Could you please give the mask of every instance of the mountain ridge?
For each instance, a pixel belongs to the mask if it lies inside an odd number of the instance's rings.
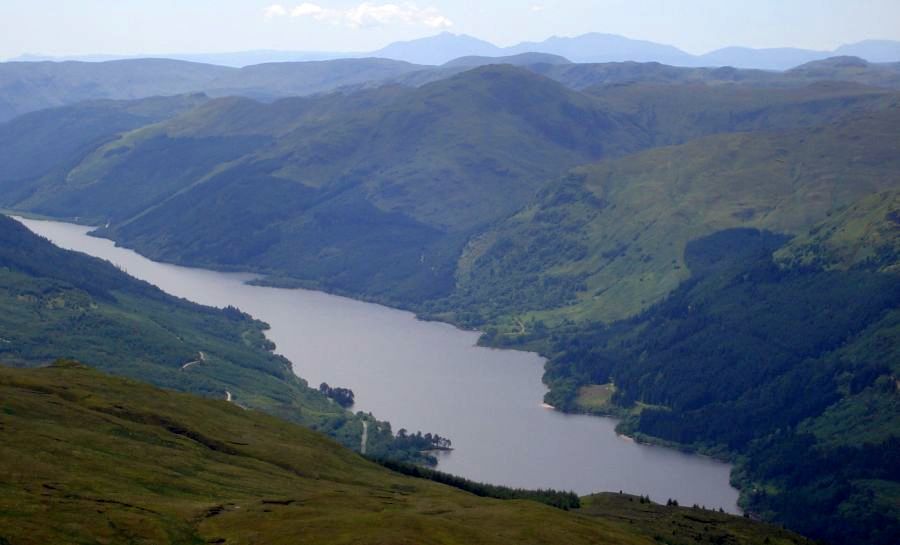
[[[818,80],[845,80],[892,88],[900,88],[900,63],[871,63],[862,59],[854,70],[839,69],[830,59],[812,60],[799,66],[789,64],[784,72],[730,67],[674,66],[657,62],[639,62],[624,60],[633,55],[604,58],[615,62],[572,63],[566,56],[548,52],[528,52],[501,56],[449,56],[439,67],[368,56],[297,62],[272,62],[235,68],[177,60],[145,58],[96,62],[0,62],[0,122],[37,110],[68,105],[86,100],[109,99],[124,100],[202,92],[212,97],[241,96],[267,101],[292,96],[306,96],[337,92],[350,93],[362,89],[391,85],[420,86],[456,75],[468,69],[493,64],[507,64],[521,66],[577,89],[599,84],[622,83],[622,74],[632,73],[630,80],[644,79],[652,72],[666,73],[671,81],[686,80],[755,83],[762,85],[802,86]],[[818,70],[803,70],[816,65]]]
[[[284,62],[313,61],[380,56],[414,63],[440,65],[463,56],[506,56],[528,52],[554,54],[569,58],[573,61],[594,63],[636,61],[696,67],[709,66],[728,66],[774,70],[784,70],[800,64],[839,55],[859,56],[873,62],[900,62],[900,41],[888,40],[868,40],[842,45],[830,51],[787,47],[755,48],[735,45],[722,47],[702,54],[690,54],[676,47],[647,40],[627,38],[621,35],[595,32],[569,37],[553,36],[539,42],[522,42],[505,48],[469,35],[443,32],[436,35],[410,40],[394,42],[374,51],[334,53],[322,52],[256,51],[214,54],[173,54],[152,56],[239,67],[266,62]],[[25,55],[6,61],[77,60],[102,61],[146,56],[90,55],[86,56],[50,57],[35,55]]]
[[[380,297],[397,296],[393,303],[408,304],[403,293],[429,298],[453,288],[457,255],[479,229],[512,213],[533,198],[535,192],[578,165],[723,132],[795,129],[883,109],[895,95],[889,91],[836,83],[788,89],[736,88],[726,85],[611,85],[580,93],[522,67],[486,66],[416,88],[382,87],[352,93],[285,99],[266,104],[240,97],[210,100],[176,118],[132,131],[83,152],[69,164],[48,172],[52,160],[38,160],[27,148],[10,157],[0,179],[0,204],[55,217],[75,217],[108,227],[98,233],[135,247],[156,259],[212,267],[239,267],[252,260],[263,273],[285,280],[303,271],[302,282],[329,281],[320,288]],[[39,144],[15,123],[0,126],[0,138]],[[38,136],[57,129],[51,111],[46,126],[33,127]],[[232,218],[242,218],[242,230],[233,229]],[[239,207],[251,202],[260,205],[243,211]],[[24,178],[14,172],[44,173]],[[211,201],[225,205],[204,209]],[[389,244],[392,237],[408,244]],[[362,280],[372,289],[358,289]]]

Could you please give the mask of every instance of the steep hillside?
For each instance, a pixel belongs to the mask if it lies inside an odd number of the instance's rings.
[[[528,501],[503,501],[482,498],[441,485],[398,475],[365,460],[321,436],[286,422],[221,401],[205,400],[103,375],[73,362],[61,362],[52,367],[35,370],[0,370],[0,541],[18,545],[52,543],[305,543],[530,544],[571,543],[652,545],[651,533],[674,531],[679,543],[703,543],[720,536],[737,545],[808,543],[796,535],[744,519],[694,510],[638,505],[635,498],[615,495],[595,499],[584,514],[570,513]]]
[[[224,399],[230,394],[236,404],[265,411],[329,433],[346,445],[358,448],[362,429],[361,417],[347,413],[294,375],[289,361],[272,353],[273,345],[262,335],[266,325],[233,308],[222,310],[209,308],[171,297],[149,284],[131,278],[107,262],[58,248],[12,219],[0,217],[0,361],[19,366],[45,365],[60,357],[89,360],[104,371],[203,396]],[[421,459],[414,445],[395,444],[386,425],[378,432],[373,424],[368,451],[393,457]]]
[[[0,205],[10,208],[110,225],[99,232],[156,259],[216,268],[254,269],[285,285],[307,285],[412,307],[452,293],[461,250],[472,236],[523,208],[540,189],[576,165],[720,132],[807,127],[889,108],[898,100],[891,92],[841,83],[783,90],[707,84],[670,86],[646,84],[593,90],[590,97],[520,68],[490,65],[415,89],[388,86],[361,92],[281,100],[268,105],[240,98],[213,100],[164,123],[141,127],[79,155],[76,165],[22,182],[0,169]],[[47,139],[38,133],[30,141],[35,157]],[[663,294],[683,276],[660,288]]]
[[[151,98],[132,101],[118,101],[106,100],[82,102],[76,105],[48,109],[23,115],[9,122],[0,124],[0,162],[3,166],[0,178],[0,189],[8,202],[27,199],[49,181],[63,176],[89,153],[115,139],[123,133],[179,115],[206,102],[208,97],[202,95],[186,95],[164,98]]]
[[[861,267],[874,268],[882,272],[899,272],[894,269],[900,261],[897,251],[900,246],[900,192],[888,192],[874,194],[833,215],[810,232],[797,237],[775,254],[776,261],[789,268],[812,267],[830,270],[848,270]]]
[[[218,267],[243,267],[252,262],[258,270],[317,283],[330,289],[361,292],[378,297],[392,292],[413,300],[449,291],[455,257],[469,232],[511,213],[529,201],[540,186],[572,166],[605,156],[618,156],[645,146],[641,129],[597,106],[594,100],[546,79],[512,67],[486,67],[417,89],[385,88],[356,94],[285,100],[268,105],[240,99],[216,100],[167,123],[139,129],[90,153],[66,175],[49,181],[20,202],[3,201],[9,207],[112,224],[104,233],[155,258]]]
[[[503,321],[504,316],[517,315],[522,320],[536,318],[557,326],[563,319],[611,321],[633,315],[659,300],[692,275],[683,253],[691,240],[728,228],[749,227],[796,235],[835,211],[875,192],[896,188],[900,182],[900,141],[897,134],[900,110],[895,104],[885,111],[822,127],[778,133],[730,134],[703,138],[678,147],[661,148],[579,169],[556,186],[545,191],[534,204],[469,243],[460,260],[457,275],[458,289],[446,308],[468,310],[474,323]],[[506,332],[518,331],[520,327],[510,318]]]
[[[735,478],[741,487],[744,508],[827,542],[853,544],[895,542],[900,536],[900,515],[896,502],[900,488],[900,468],[896,454],[900,445],[900,351],[900,282],[897,271],[900,200],[895,191],[870,196],[834,215],[771,255],[786,238],[750,229],[726,230],[689,242],[684,256],[694,276],[661,302],[632,319],[607,326],[591,324],[556,332],[546,378],[552,388],[547,401],[565,409],[618,413],[627,416],[623,430],[647,438],[702,449],[738,460]],[[597,405],[595,391],[601,388],[613,394]]]

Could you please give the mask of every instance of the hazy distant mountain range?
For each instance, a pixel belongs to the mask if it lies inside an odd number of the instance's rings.
[[[573,63],[564,57],[545,53],[523,53],[504,57],[462,56],[438,67],[382,58],[350,58],[320,61],[267,63],[238,68],[166,59],[133,59],[98,62],[18,62],[0,63],[0,122],[37,110],[73,104],[81,101],[107,99],[126,100],[194,93],[202,93],[210,97],[239,96],[265,101],[292,96],[306,96],[338,91],[347,93],[387,85],[416,87],[445,79],[479,66],[498,64],[520,66],[576,90],[600,86],[655,82],[663,85],[689,83],[736,83],[752,86],[799,87],[818,81],[847,81],[883,88],[900,89],[900,63],[869,63],[857,57],[838,57],[807,63],[783,72],[729,68],[677,67],[648,62]]]
[[[804,63],[836,56],[856,56],[872,62],[900,62],[900,42],[887,40],[870,40],[844,45],[832,51],[822,51],[793,48],[776,48],[756,49],[745,47],[727,47],[701,55],[693,55],[672,46],[610,34],[590,33],[575,37],[552,37],[540,42],[525,42],[509,47],[501,47],[468,35],[445,32],[435,36],[410,41],[396,42],[376,51],[366,52],[342,52],[278,51],[266,50],[223,53],[153,55],[173,59],[237,67],[270,62],[290,62],[369,57],[377,57],[428,65],[440,65],[461,57],[473,56],[494,57],[509,56],[525,53],[544,53],[562,56],[576,63],[622,62],[626,61],[653,62],[685,67],[726,66],[772,70],[784,70]],[[24,55],[10,60],[17,61],[75,60],[86,61],[103,61],[138,57],[131,56],[97,55],[62,57]]]

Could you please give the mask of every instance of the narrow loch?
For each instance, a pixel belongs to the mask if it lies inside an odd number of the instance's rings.
[[[60,246],[109,260],[133,276],[154,284],[174,295],[214,307],[235,306],[272,325],[268,335],[281,353],[293,362],[295,372],[315,386],[322,382],[355,390],[357,410],[371,412],[399,429],[430,431],[452,439],[455,450],[440,456],[439,469],[476,480],[519,487],[567,489],[583,494],[598,491],[622,491],[646,495],[661,503],[672,497],[685,505],[697,504],[737,512],[738,493],[729,483],[729,464],[660,447],[641,445],[616,434],[614,419],[562,414],[542,406],[542,358],[531,353],[476,347],[477,333],[462,331],[446,324],[419,321],[411,313],[313,291],[250,286],[245,283],[252,275],[216,272],[157,263],[105,240],[88,236],[88,227],[64,223],[20,219],[26,226]]]

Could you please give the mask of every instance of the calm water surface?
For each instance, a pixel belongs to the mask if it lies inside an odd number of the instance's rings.
[[[452,439],[455,450],[440,457],[439,469],[473,479],[519,487],[568,489],[584,494],[596,491],[618,491],[645,494],[661,503],[673,497],[683,504],[699,504],[736,512],[737,491],[729,485],[730,465],[660,447],[640,445],[614,433],[615,419],[560,414],[540,405],[546,389],[541,380],[543,359],[531,353],[475,347],[478,335],[444,324],[419,321],[410,313],[313,291],[249,286],[243,283],[253,275],[223,273],[156,263],[106,240],[89,237],[87,227],[57,222],[21,220],[30,229],[63,247],[107,259],[136,277],[152,283],[171,294],[210,306],[234,305],[271,325],[268,336],[293,363],[295,372],[315,386],[322,382],[352,389],[356,395],[356,410],[371,411],[377,418],[390,421],[394,429],[431,431]]]

